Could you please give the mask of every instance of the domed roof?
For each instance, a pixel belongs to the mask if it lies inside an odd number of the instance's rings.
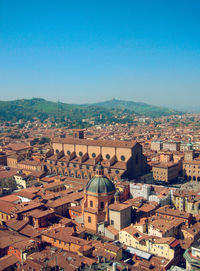
[[[103,193],[109,193],[115,191],[115,187],[112,181],[110,181],[107,177],[103,176],[96,175],[87,183],[86,187],[86,191],[89,192],[100,194]]]

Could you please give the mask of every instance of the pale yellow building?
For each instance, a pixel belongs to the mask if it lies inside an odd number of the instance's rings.
[[[188,213],[195,214],[200,214],[200,199],[198,193],[194,191],[178,190],[176,190],[173,194],[173,196],[172,201],[174,206],[181,211],[184,211]]]
[[[178,262],[180,258],[180,246],[179,241],[174,238],[175,237],[156,238],[140,232],[132,226],[122,229],[119,233],[119,241],[124,244],[131,247],[150,253],[160,257],[163,257],[167,259],[172,260],[174,259],[174,262]]]

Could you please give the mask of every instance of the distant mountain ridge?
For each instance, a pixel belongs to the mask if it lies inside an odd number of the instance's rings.
[[[63,122],[73,123],[78,126],[83,122],[83,119],[92,119],[99,123],[110,123],[119,121],[123,118],[124,123],[132,120],[133,114],[155,117],[166,115],[179,114],[180,112],[170,109],[162,107],[154,106],[143,103],[113,99],[109,101],[102,102],[91,104],[82,104],[82,105],[48,101],[44,99],[40,98],[33,98],[31,99],[24,99],[9,101],[0,101],[0,120],[5,121],[17,121],[21,119],[25,121],[31,120],[35,117],[43,121],[49,118],[53,119],[56,122]]]
[[[138,114],[150,115],[150,116],[158,114],[163,115],[169,115],[173,114],[178,113],[178,111],[164,107],[151,105],[141,102],[128,101],[115,99],[111,99],[113,100],[91,104],[94,106],[100,106],[109,109],[113,108],[117,109],[121,109],[133,111]]]

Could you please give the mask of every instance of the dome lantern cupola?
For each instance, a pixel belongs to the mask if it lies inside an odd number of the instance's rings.
[[[104,175],[104,171],[103,166],[99,163],[97,166],[96,171],[96,175],[87,183],[86,188],[86,192],[89,192],[99,194],[111,193],[115,192],[115,186],[111,180],[110,180],[105,176]]]
[[[100,162],[99,162],[96,168],[96,175],[101,176],[105,175],[104,174],[104,169]]]

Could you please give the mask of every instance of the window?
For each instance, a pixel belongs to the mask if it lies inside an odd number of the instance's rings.
[[[67,154],[68,155],[70,156],[71,153],[68,149]]]
[[[124,161],[125,161],[125,156],[123,155],[121,155],[121,160]]]
[[[119,174],[119,170],[115,170],[115,173],[118,174]]]
[[[88,223],[91,223],[91,218],[92,217],[88,216]]]
[[[92,153],[92,157],[95,158],[96,156],[96,154],[94,153]]]
[[[90,201],[90,207],[93,207],[93,201]]]
[[[86,167],[88,170],[90,168],[88,164]]]
[[[101,202],[101,207],[103,210],[104,206],[104,202]]]
[[[59,151],[60,150],[56,149],[56,153],[59,153]]]
[[[114,225],[114,221],[112,219],[111,221],[111,225]]]
[[[109,160],[110,159],[110,155],[108,154],[106,154],[106,159]]]
[[[61,162],[61,165],[64,166],[64,162]]]
[[[83,154],[80,150],[79,155],[81,158]]]

